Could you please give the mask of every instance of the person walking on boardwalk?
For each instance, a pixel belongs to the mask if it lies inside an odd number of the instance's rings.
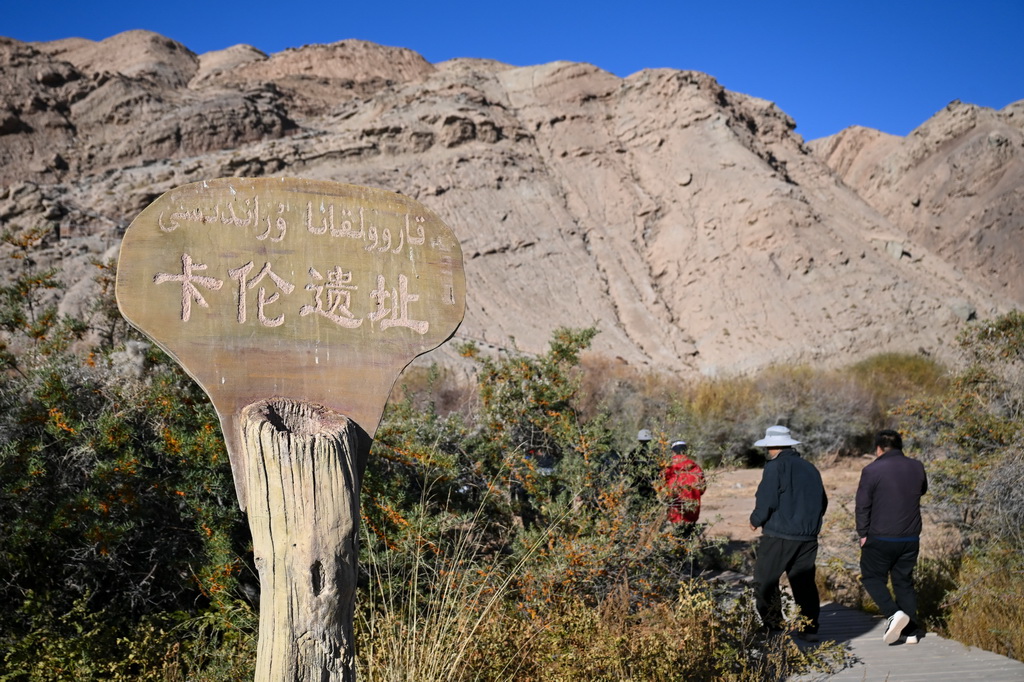
[[[875,440],[875,460],[863,468],[856,495],[855,511],[856,527],[861,547],[861,580],[865,589],[888,620],[882,641],[891,645],[903,636],[909,645],[918,642],[917,600],[913,582],[913,574],[919,553],[922,524],[920,499],[927,491],[927,478],[923,464],[904,455],[902,439],[898,431],[884,430],[878,433]],[[891,578],[893,593],[889,592],[888,582]]]
[[[770,631],[781,631],[784,622],[779,582],[782,574],[786,573],[798,608],[805,621],[799,635],[809,641],[816,641],[819,625],[820,603],[815,578],[818,537],[828,502],[820,474],[813,464],[803,458],[793,447],[801,442],[792,438],[789,428],[777,425],[767,428],[765,437],[753,444],[767,449],[767,460],[755,498],[755,506],[749,521],[751,530],[762,529],[754,569],[755,605],[764,627]]]

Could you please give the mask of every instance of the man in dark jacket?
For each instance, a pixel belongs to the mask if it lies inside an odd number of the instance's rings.
[[[815,565],[818,546],[817,539],[827,505],[827,496],[819,473],[813,464],[803,459],[792,447],[800,443],[791,437],[789,429],[782,426],[772,426],[767,429],[765,438],[755,442],[755,446],[767,448],[767,461],[756,494],[755,508],[750,517],[750,529],[762,528],[754,572],[756,608],[764,626],[770,631],[782,629],[783,619],[779,581],[782,574],[786,573],[800,613],[807,621],[799,634],[805,639],[816,642],[819,624],[820,604],[815,578]]]
[[[922,523],[920,499],[927,491],[927,479],[923,464],[904,455],[901,434],[890,429],[878,432],[875,441],[875,459],[863,469],[856,496],[855,517],[861,548],[861,579],[865,589],[888,620],[882,641],[890,645],[903,636],[909,645],[918,642],[917,601],[913,583],[913,573],[919,552]],[[892,578],[893,596],[889,593],[888,582]]]

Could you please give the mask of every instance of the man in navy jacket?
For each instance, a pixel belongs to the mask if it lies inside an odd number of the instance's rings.
[[[878,433],[875,440],[875,459],[863,469],[856,496],[855,518],[861,549],[861,579],[865,589],[888,620],[882,641],[890,645],[904,635],[906,643],[916,644],[918,640],[917,601],[913,583],[913,573],[919,553],[922,524],[920,499],[927,491],[927,479],[923,464],[904,455],[901,435],[896,431],[884,430]],[[893,595],[889,593],[888,582],[892,578]]]
[[[817,538],[827,506],[827,498],[819,471],[791,447],[800,443],[791,437],[789,429],[782,426],[772,426],[767,429],[765,438],[755,442],[755,446],[767,448],[767,461],[756,494],[755,508],[750,517],[750,529],[763,528],[754,570],[755,604],[763,625],[770,631],[782,629],[783,619],[779,579],[786,572],[799,612],[807,621],[800,634],[807,640],[816,641],[819,624],[820,604],[815,578],[815,565],[818,546]]]

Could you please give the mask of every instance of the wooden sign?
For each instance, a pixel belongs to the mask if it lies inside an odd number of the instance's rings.
[[[412,359],[449,339],[464,318],[465,284],[461,247],[455,236],[434,213],[407,197],[377,189],[310,180],[225,178],[178,187],[157,199],[134,220],[123,239],[115,291],[122,314],[179,362],[209,395],[219,415],[229,451],[239,503],[247,509],[247,483],[240,423],[242,409],[263,399],[285,399],[322,406],[351,419],[372,438],[378,425],[388,396],[400,372]]]

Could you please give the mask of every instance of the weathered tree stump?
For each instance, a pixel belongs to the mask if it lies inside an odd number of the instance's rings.
[[[355,679],[353,621],[358,549],[359,491],[369,440],[351,420],[324,407],[282,399],[259,401],[243,410],[241,422],[243,447],[248,461],[249,521],[261,588],[257,682],[279,682],[287,680],[351,681]]]

